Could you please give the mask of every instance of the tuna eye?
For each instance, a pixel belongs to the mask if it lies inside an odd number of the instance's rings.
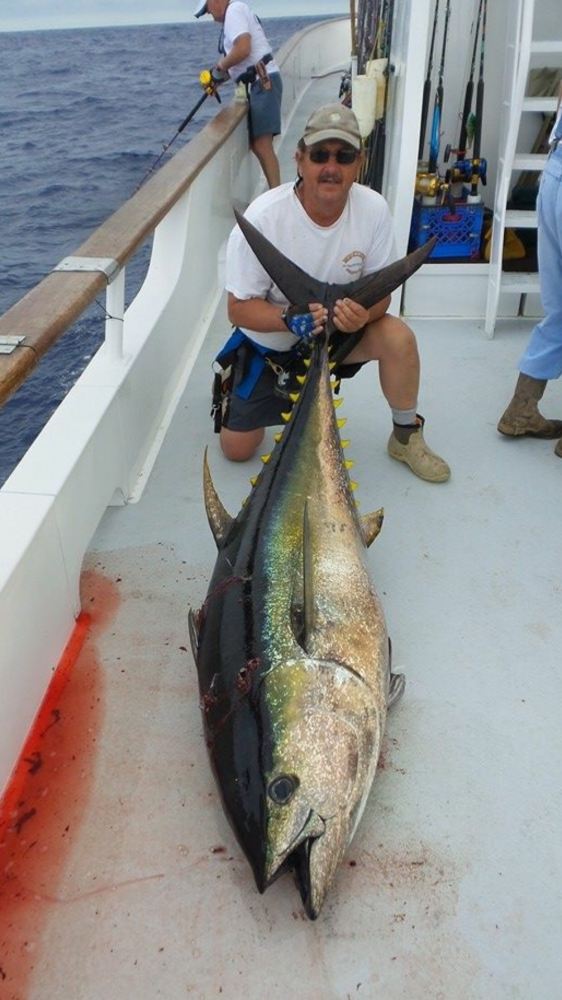
[[[283,805],[287,804],[291,799],[296,791],[299,783],[296,777],[289,775],[280,775],[271,782],[268,789],[268,793],[270,797],[276,804]]]

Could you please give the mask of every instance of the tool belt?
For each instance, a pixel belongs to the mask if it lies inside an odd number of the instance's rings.
[[[271,82],[266,67],[268,63],[272,61],[273,57],[272,53],[268,53],[254,65],[248,67],[241,75],[236,78],[236,83],[243,83],[248,91],[251,85],[259,78],[262,88],[266,90],[271,89]]]
[[[270,368],[275,377],[273,390],[276,395],[288,399],[290,392],[294,391],[293,378],[296,369],[302,362],[303,352],[307,355],[310,351],[309,345],[297,345],[289,351],[277,351],[269,349],[251,340],[237,327],[213,362],[214,377],[212,387],[212,398],[211,413],[215,434],[220,432],[232,391],[242,399],[249,399],[266,367]]]

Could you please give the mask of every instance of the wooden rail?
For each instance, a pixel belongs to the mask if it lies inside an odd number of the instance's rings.
[[[148,237],[246,115],[246,105],[233,103],[225,108],[94,232],[72,255],[76,256],[114,258],[121,269]],[[9,336],[23,336],[25,340],[8,355],[0,355],[0,405],[4,404],[36,366],[39,360],[107,285],[106,276],[99,272],[71,272],[57,271],[51,273],[33,288],[0,318],[0,339]]]

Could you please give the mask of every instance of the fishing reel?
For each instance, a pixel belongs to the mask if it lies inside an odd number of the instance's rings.
[[[444,162],[447,163],[452,153],[458,157],[448,171],[449,178],[451,184],[463,184],[471,183],[476,175],[484,187],[487,181],[487,160],[484,158],[473,158],[464,157],[458,158],[459,150],[454,149],[449,145],[446,146],[444,158]]]
[[[219,76],[213,73],[213,70],[204,70],[200,72],[199,79],[200,84],[207,96],[214,96],[220,104],[221,100],[217,87],[227,79],[226,75]]]
[[[442,179],[438,173],[427,173],[422,170],[417,173],[416,178],[415,193],[418,197],[436,199],[441,191]]]

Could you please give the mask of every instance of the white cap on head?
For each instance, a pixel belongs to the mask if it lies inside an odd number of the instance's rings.
[[[309,146],[319,142],[330,140],[338,140],[348,143],[359,151],[362,145],[359,124],[353,111],[339,102],[321,107],[310,116],[306,124],[302,138],[305,145]]]
[[[199,18],[204,15],[208,13],[207,6],[207,0],[199,0],[194,10],[193,15],[194,17]]]

